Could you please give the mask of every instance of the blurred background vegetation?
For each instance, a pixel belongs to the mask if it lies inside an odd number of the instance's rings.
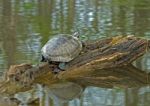
[[[1,48],[0,51],[0,69],[6,69],[12,64],[16,64],[24,62],[32,62],[37,63],[40,55],[40,50],[41,48],[49,38],[51,36],[61,33],[66,33],[70,34],[75,31],[79,31],[81,35],[81,39],[85,40],[90,39],[95,39],[105,37],[109,37],[118,35],[122,35],[133,34],[137,36],[144,37],[148,37],[149,39],[150,33],[150,0],[0,0],[0,44]]]

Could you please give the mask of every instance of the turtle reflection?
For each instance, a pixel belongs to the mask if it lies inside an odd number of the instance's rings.
[[[79,98],[81,95],[83,91],[83,89],[80,85],[70,82],[64,82],[66,83],[62,83],[54,84],[49,87],[45,86],[44,88],[42,85],[37,85],[33,90],[26,92],[19,93],[15,95],[15,98],[19,100],[21,105],[26,105],[33,102],[34,101],[39,99],[39,102],[40,106],[48,106],[53,103],[54,106],[60,105],[68,102],[76,98]]]

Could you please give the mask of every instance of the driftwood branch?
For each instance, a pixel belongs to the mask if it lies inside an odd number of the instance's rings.
[[[5,80],[1,82],[0,88],[0,92],[4,94],[13,94],[21,91],[25,91],[31,89],[31,85],[33,85],[37,83],[45,84],[49,86],[53,83],[55,83],[60,80],[65,80],[74,81],[81,84],[85,86],[89,85],[93,85],[104,87],[114,87],[112,86],[130,87],[143,86],[149,84],[150,84],[150,75],[141,71],[137,69],[131,65],[129,64],[131,63],[139,57],[145,54],[147,51],[149,47],[149,41],[145,39],[137,38],[133,36],[125,36],[127,37],[120,36],[119,36],[111,38],[94,41],[85,41],[83,50],[80,55],[73,60],[68,63],[66,67],[66,71],[61,72],[57,74],[52,73],[52,70],[57,66],[52,64],[50,65],[46,63],[42,63],[36,66],[32,66],[29,64],[24,64],[11,66],[6,75],[6,79]]]

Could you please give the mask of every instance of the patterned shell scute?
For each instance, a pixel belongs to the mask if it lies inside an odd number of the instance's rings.
[[[61,34],[56,36],[55,36],[48,41],[44,46],[42,49],[42,55],[47,59],[50,61],[66,62],[70,61],[76,57],[77,56],[78,56],[82,49],[82,44],[80,40],[77,40],[79,39],[70,35]]]

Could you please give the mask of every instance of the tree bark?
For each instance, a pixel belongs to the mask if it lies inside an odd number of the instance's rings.
[[[33,85],[37,83],[44,84],[48,86],[59,81],[60,80],[67,80],[79,83],[84,86],[93,85],[91,86],[110,87],[118,86],[121,87],[126,87],[124,88],[131,87],[144,86],[150,84],[150,74],[148,74],[132,66],[131,63],[139,57],[140,57],[146,53],[149,47],[149,41],[145,39],[138,38],[133,36],[119,36],[115,37],[103,39],[102,39],[94,41],[87,41],[83,42],[84,46],[82,51],[79,56],[74,59],[68,63],[67,62],[66,69],[67,70],[57,73],[59,74],[55,74],[51,71],[57,66],[54,64],[49,65],[48,63],[42,63],[35,66],[32,66],[28,64],[15,65],[11,66],[6,75],[5,81],[1,81],[0,86],[0,93],[5,94],[14,94],[21,91],[26,91],[32,88],[32,84]]]

